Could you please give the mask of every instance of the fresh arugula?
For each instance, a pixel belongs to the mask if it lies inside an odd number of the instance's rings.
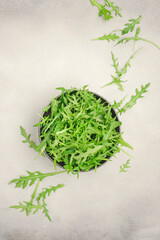
[[[137,41],[143,41],[149,43],[153,45],[159,50],[160,50],[160,48],[157,44],[150,40],[140,37],[135,36],[133,37],[127,37],[123,38],[116,43],[116,45],[121,44],[119,43],[124,43],[125,44],[131,41],[134,41],[134,43]]]
[[[111,33],[113,32],[109,33],[111,34],[105,35],[104,36],[94,39],[91,40],[106,40],[109,42],[111,41],[109,40],[114,41],[116,40],[120,38],[119,37],[116,33]]]
[[[134,42],[133,47],[134,50],[135,42],[139,41],[143,41],[149,43],[153,45],[158,49],[160,50],[160,48],[157,44],[152,41],[142,37],[139,37],[140,29],[140,27],[137,27],[136,32],[134,36],[122,37],[123,35],[131,33],[135,30],[135,27],[138,23],[139,25],[142,18],[141,14],[137,19],[129,19],[129,22],[125,24],[125,28],[112,31],[112,32],[107,35],[106,34],[100,37],[91,40],[107,40],[109,43],[110,39],[112,41],[117,41],[115,45],[116,46],[120,44],[127,43],[131,41],[133,41]],[[119,32],[120,34],[115,33],[115,32]]]
[[[130,67],[130,62],[132,58],[133,60],[133,57],[143,48],[141,48],[139,49],[132,54],[126,62],[123,68],[121,69],[119,69],[119,65],[118,58],[115,58],[115,55],[111,52],[113,64],[112,66],[115,68],[115,72],[116,76],[111,75],[111,76],[113,80],[109,83],[104,85],[103,87],[108,86],[114,84],[116,84],[122,92],[124,89],[122,84],[127,81],[123,81],[122,79],[123,75],[125,75],[127,71],[128,67]]]
[[[97,7],[99,12],[99,16],[102,17],[100,16],[104,16],[105,21],[106,20],[111,20],[109,19],[113,18],[112,12],[116,13],[115,14],[115,16],[119,15],[121,18],[122,16],[120,12],[120,10],[118,6],[114,5],[114,2],[112,2],[109,0],[104,0],[104,4],[100,4],[98,1],[94,0],[90,0],[90,1],[92,5]]]
[[[39,210],[43,209],[43,212],[48,219],[48,220],[52,221],[48,211],[47,206],[45,199],[46,199],[47,195],[50,196],[51,192],[55,192],[58,189],[63,187],[64,185],[65,184],[60,184],[56,186],[51,186],[50,188],[46,188],[40,193],[39,194],[37,198],[36,197],[37,192],[39,185],[39,184],[42,179],[41,180],[37,178],[38,180],[38,181],[35,188],[33,194],[32,192],[31,198],[29,202],[27,201],[19,202],[19,205],[16,205],[10,206],[10,208],[19,209],[22,211],[20,212],[26,212],[27,217],[30,213],[36,214]],[[32,202],[35,200],[36,200],[36,204]],[[35,173],[31,174],[34,175],[34,174]],[[60,171],[59,173],[61,173]],[[48,176],[50,176],[49,174]],[[21,178],[20,179],[21,181]]]
[[[29,171],[27,171],[28,175],[27,176],[23,175],[18,178],[16,178],[10,181],[9,184],[10,184],[14,183],[16,188],[23,188],[23,189],[27,187],[28,186],[32,186],[35,182],[39,180],[40,181],[41,181],[45,178],[51,176],[52,176],[66,172],[65,169],[64,171],[56,172],[46,173],[42,173],[39,171],[33,172],[33,173]]]
[[[144,87],[142,84],[141,89],[142,90],[138,90],[137,87],[135,91],[136,93],[136,94],[131,96],[130,100],[120,109],[119,110],[118,112],[121,114],[125,112],[129,109],[131,108],[136,104],[137,100],[143,97],[143,94],[147,92],[150,85],[150,83],[146,84]]]
[[[130,159],[128,159],[126,163],[120,166],[120,172],[126,172],[128,168],[132,167],[128,164],[130,164]]]
[[[38,150],[36,143],[35,145],[35,142],[30,140],[31,134],[27,135],[26,131],[25,130],[21,125],[20,127],[21,135],[26,139],[22,141],[24,142],[22,143],[29,143],[29,147],[32,148],[37,152],[39,152],[39,148]]]
[[[134,29],[136,24],[140,24],[140,22],[142,18],[141,14],[137,19],[129,19],[129,23],[126,23],[125,26],[127,26],[123,29],[122,30],[122,34],[121,32],[122,35],[127,34],[130,32],[133,32]]]

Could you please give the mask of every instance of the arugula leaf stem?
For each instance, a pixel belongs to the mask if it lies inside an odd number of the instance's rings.
[[[150,43],[160,50],[160,47],[155,43],[150,40],[144,38],[138,37],[125,37],[127,38],[123,38],[117,42],[114,46],[118,46],[117,45],[124,42],[125,43],[126,43],[131,40],[136,41],[140,40],[143,41]]]
[[[139,51],[143,49],[143,48],[144,47],[140,48],[137,50],[130,56],[125,64],[124,68],[122,69],[121,74],[122,75],[126,73],[126,66],[128,66],[130,62],[130,61]]]
[[[39,178],[35,188],[33,193],[32,193],[30,202],[28,203],[32,204],[37,192],[39,186],[40,180]]]
[[[134,158],[134,157],[125,151],[121,148],[120,149],[120,150],[130,157],[133,158]]]

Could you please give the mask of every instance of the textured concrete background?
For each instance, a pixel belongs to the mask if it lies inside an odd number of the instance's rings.
[[[89,0],[4,0],[0,0],[0,112],[1,138],[0,151],[1,155],[0,208],[0,240],[107,240],[160,240],[160,209],[159,205],[160,195],[160,116],[159,112],[160,106],[160,52],[152,45],[138,41],[135,48],[145,47],[132,61],[126,77],[128,81],[125,86],[125,92],[121,94],[115,85],[105,88],[99,88],[111,80],[110,75],[114,73],[110,52],[113,51],[123,65],[132,52],[132,44],[113,48],[111,43],[97,41],[93,42],[89,40],[107,33],[115,29],[120,28],[131,18],[136,18],[141,14],[143,18],[141,25],[141,35],[160,44],[160,0],[143,0],[139,1],[127,0],[117,1],[122,9],[123,18],[115,18],[107,23],[97,16],[97,9],[91,6]],[[37,131],[31,127],[39,120],[37,113],[41,111],[42,107],[48,103],[53,95],[58,96],[59,92],[54,89],[59,86],[70,87],[81,87],[87,83],[91,90],[101,95],[110,101],[119,100],[128,92],[128,99],[135,89],[148,82],[152,82],[149,91],[144,98],[140,100],[134,108],[121,117],[123,124],[122,129],[125,139],[134,147],[134,151],[128,151],[136,158],[131,161],[132,167],[126,174],[119,174],[119,166],[129,158],[124,154],[118,154],[116,159],[100,168],[96,172],[82,173],[78,181],[75,176],[61,175],[46,179],[41,185],[42,187],[64,183],[66,188],[58,190],[54,196],[49,197],[47,201],[50,214],[53,219],[51,223],[40,213],[26,218],[25,214],[9,208],[9,206],[30,198],[33,188],[23,190],[14,188],[13,185],[7,185],[11,179],[25,173],[26,170],[48,172],[53,171],[53,165],[48,159],[41,157],[34,161],[36,154],[23,143],[19,131],[19,125],[23,125],[36,141]]]

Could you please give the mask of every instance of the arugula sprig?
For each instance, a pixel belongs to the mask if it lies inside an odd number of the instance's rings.
[[[135,42],[139,41],[143,41],[149,43],[153,45],[158,49],[160,50],[160,48],[157,44],[152,41],[142,37],[139,37],[140,31],[140,27],[136,27],[137,24],[140,24],[140,22],[142,18],[141,14],[138,18],[134,19],[129,19],[128,23],[126,23],[124,28],[122,29],[115,30],[110,33],[107,36],[106,34],[100,37],[91,40],[107,40],[109,43],[110,39],[111,41],[115,41],[116,39],[117,43],[114,45],[116,46],[122,43],[122,44],[124,43],[125,44],[131,41],[133,41],[134,42],[133,47],[134,50]],[[135,28],[136,28],[135,36],[131,36],[123,37],[125,35],[131,33],[135,30]],[[117,33],[119,32],[120,34]]]
[[[22,126],[20,126],[20,130],[21,134],[25,139],[24,141],[23,139],[23,143],[29,143],[29,147],[34,149],[36,152],[40,153],[38,148],[37,147],[37,146],[34,141],[30,140],[31,134],[27,135],[27,134],[25,130]]]
[[[123,107],[121,107],[123,103],[126,98],[126,96],[122,98],[119,102],[116,102],[114,99],[114,102],[112,106],[115,107],[113,108],[118,110],[117,114],[121,114],[120,115],[125,112],[129,109],[130,109],[136,104],[137,100],[144,97],[143,94],[147,92],[150,85],[150,83],[147,83],[147,84],[143,86],[144,85],[141,85],[141,89],[139,90],[136,88],[135,90],[136,94],[131,96],[130,100],[126,103],[125,103]]]
[[[94,0],[90,0],[90,1],[92,5],[97,7],[99,12],[99,16],[102,17],[100,16],[104,16],[105,21],[106,20],[111,20],[109,19],[113,18],[112,12],[116,13],[115,14],[115,16],[119,15],[121,18],[122,16],[120,12],[120,10],[118,6],[114,5],[114,2],[112,2],[109,0],[104,0],[104,4],[100,4],[98,1]]]
[[[34,215],[38,210],[42,208],[41,204],[40,203],[39,201],[37,204],[33,204],[33,200],[35,199],[36,194],[40,181],[39,179],[38,181],[34,190],[34,191],[31,196],[31,199],[28,203],[27,201],[19,202],[19,205],[14,205],[9,207],[12,208],[17,209],[21,209],[21,212],[24,212],[25,211],[27,216],[31,213],[33,212]]]
[[[119,37],[116,33],[111,32],[110,34],[106,35],[103,36],[95,39],[91,39],[94,40],[107,40],[109,42],[111,41],[109,40],[114,41],[116,40],[120,38]]]
[[[120,172],[126,172],[128,168],[132,167],[128,164],[130,164],[130,159],[128,159],[126,163],[120,166]]]
[[[25,188],[28,186],[30,187],[31,186],[37,181],[35,188],[31,196],[31,197],[30,201],[27,201],[19,202],[19,205],[16,205],[10,206],[10,208],[19,209],[22,211],[20,212],[25,212],[27,216],[31,213],[35,214],[36,213],[40,210],[43,209],[43,212],[47,218],[51,221],[45,200],[47,196],[50,196],[51,192],[55,192],[58,189],[63,187],[65,185],[63,184],[59,184],[56,186],[52,186],[49,188],[44,188],[42,192],[36,197],[37,192],[39,185],[39,184],[43,179],[47,177],[52,176],[66,172],[67,171],[63,171],[51,173],[42,173],[38,171],[34,172],[27,171],[27,173],[30,175],[26,176],[21,176],[18,178],[12,180],[9,184],[14,183],[16,188],[20,188],[24,189]],[[33,202],[36,201],[36,203]]]
[[[123,68],[119,69],[119,65],[118,58],[115,58],[115,55],[111,52],[113,64],[112,66],[115,68],[115,72],[116,76],[112,75],[111,76],[113,80],[109,83],[104,85],[103,87],[108,86],[114,84],[116,84],[122,92],[124,90],[123,85],[124,81],[125,82],[127,81],[122,80],[123,74],[124,76],[127,72],[129,66],[130,68],[130,62],[134,57],[142,48],[140,48],[131,55],[126,62]]]
[[[141,14],[137,19],[129,19],[129,22],[125,24],[126,27],[120,31],[122,31],[121,35],[122,34],[123,36],[124,34],[128,34],[129,32],[133,32],[133,31],[135,28],[136,24],[140,24],[140,22],[142,18]]]
[[[10,184],[14,183],[16,188],[23,188],[23,189],[27,187],[28,186],[32,186],[37,180],[41,181],[45,178],[47,177],[56,175],[66,172],[64,169],[63,171],[47,173],[42,173],[39,171],[32,172],[28,171],[27,170],[28,175],[27,176],[23,175],[22,175],[18,178],[16,178],[10,181],[9,184]]]

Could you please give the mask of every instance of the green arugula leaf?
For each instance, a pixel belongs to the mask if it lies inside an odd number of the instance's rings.
[[[90,0],[90,1],[92,5],[97,7],[99,11],[99,16],[101,16],[99,17],[104,16],[105,20],[111,20],[109,19],[113,18],[112,12],[116,13],[115,14],[115,16],[119,15],[121,17],[123,16],[121,15],[119,7],[114,5],[114,3],[108,0],[105,0],[105,1],[104,5],[103,5],[99,3],[97,2],[99,1],[94,0]]]
[[[143,97],[142,94],[146,93],[148,90],[149,85],[150,87],[150,83],[146,84],[144,87],[142,84],[140,92],[136,87],[136,94],[131,96],[131,98],[119,111],[120,114],[122,114],[122,113],[127,111],[129,109],[133,107],[136,103],[138,99]]]
[[[130,164],[130,159],[128,159],[126,163],[126,164],[121,165],[120,168],[120,172],[126,172],[128,168],[132,167],[128,165]]]
[[[114,84],[116,84],[122,92],[124,90],[123,87],[122,83],[127,81],[124,81],[121,79],[123,75],[125,75],[127,71],[128,67],[130,67],[130,62],[132,58],[133,60],[133,57],[143,48],[141,48],[139,49],[132,54],[127,61],[124,66],[120,71],[119,69],[119,65],[118,58],[114,58],[116,57],[114,55],[112,51],[111,53],[112,57],[113,65],[112,65],[115,69],[116,76],[111,75],[111,76],[113,80],[109,83],[103,86],[103,87],[108,86]]]
[[[115,16],[120,15],[118,16],[122,17],[122,14],[120,12],[120,8],[119,7],[114,5],[114,2],[108,1],[110,0],[105,0],[105,5],[111,8],[112,11],[115,12]]]
[[[36,146],[35,142],[30,140],[31,134],[27,135],[27,134],[25,130],[21,125],[20,127],[21,135],[26,139],[22,141],[24,142],[22,143],[29,143],[29,147],[34,149],[35,151],[39,152],[39,150],[37,148],[37,144]]]
[[[119,102],[116,102],[115,99],[113,104],[112,106],[114,110],[115,109],[119,110],[120,107],[124,101],[126,97],[127,96],[123,97]]]
[[[126,26],[122,31],[122,35],[126,34],[130,32],[133,32],[134,29],[136,24],[140,24],[140,22],[142,18],[141,14],[137,19],[130,19],[128,24],[127,22],[125,25]]]
[[[27,216],[31,213],[32,213],[32,211],[33,209],[35,214],[39,209],[41,209],[42,208],[39,202],[38,203],[37,205],[33,204],[33,200],[35,199],[36,194],[40,181],[39,179],[38,181],[35,188],[33,193],[31,197],[31,200],[29,202],[25,201],[24,202],[23,200],[24,204],[20,202],[19,201],[19,205],[10,206],[10,208],[21,209],[21,212],[25,211]]]
[[[133,149],[133,147],[122,138],[122,135],[120,138],[120,142],[121,146],[123,146],[131,149],[132,151]]]
[[[23,212],[25,211],[27,216],[34,210],[33,214],[35,214],[38,210],[42,209],[42,207],[40,203],[36,204],[38,205],[32,204],[30,202],[24,201],[22,202],[24,203],[20,202],[19,201],[19,205],[14,205],[9,207],[11,208],[18,209],[22,210],[20,211]]]
[[[114,41],[120,38],[119,37],[116,33],[112,34],[114,33],[111,33],[107,35],[104,35],[101,37],[94,39],[91,40],[108,40],[106,41],[110,42],[110,40]]]
[[[28,203],[28,201],[19,202],[19,205],[16,205],[10,206],[10,208],[19,209],[22,211],[20,212],[26,212],[27,217],[30,213],[36,214],[39,210],[43,209],[43,212],[47,218],[51,221],[51,219],[48,212],[47,205],[45,201],[45,199],[47,195],[50,196],[51,192],[55,192],[58,189],[63,187],[64,185],[65,184],[60,184],[56,186],[52,186],[49,188],[45,188],[44,191],[41,192],[36,199],[37,203],[38,204],[33,204],[33,200],[34,201],[36,196],[37,190],[39,186],[40,181],[46,177],[46,175],[48,176],[52,176],[63,172],[59,172],[57,173],[52,173],[52,175],[49,173],[39,177],[39,179],[37,175],[37,177],[38,181],[34,190],[33,194],[31,195],[31,199]],[[33,179],[31,180],[30,178],[31,182],[30,186],[33,185]],[[33,177],[34,173],[33,172],[33,176],[29,171],[31,177]],[[9,183],[11,183],[15,182],[15,178],[14,180]],[[39,202],[42,200],[42,203]]]
[[[46,173],[42,173],[38,171],[33,172],[33,173],[29,171],[27,171],[28,175],[29,176],[25,176],[23,175],[18,178],[14,179],[9,182],[9,184],[14,183],[16,188],[23,188],[23,189],[27,187],[27,186],[31,186],[36,182],[34,181],[38,180],[42,181],[45,178],[49,176],[52,176],[66,172],[65,169],[64,171],[56,172]]]
[[[57,189],[64,187],[64,184],[59,184],[56,186],[50,186],[50,188],[44,188],[42,192],[38,195],[37,200],[41,200],[41,198],[44,198],[45,199],[48,194],[49,197],[52,192],[56,192]]]
[[[38,195],[37,199],[38,203],[42,198],[42,203],[41,207],[43,208],[43,212],[45,215],[49,220],[50,221],[52,221],[50,216],[49,215],[46,202],[45,203],[45,199],[47,195],[50,196],[51,192],[56,192],[57,189],[64,187],[64,184],[59,184],[56,186],[52,186],[49,188],[45,188],[44,191],[43,191]]]

